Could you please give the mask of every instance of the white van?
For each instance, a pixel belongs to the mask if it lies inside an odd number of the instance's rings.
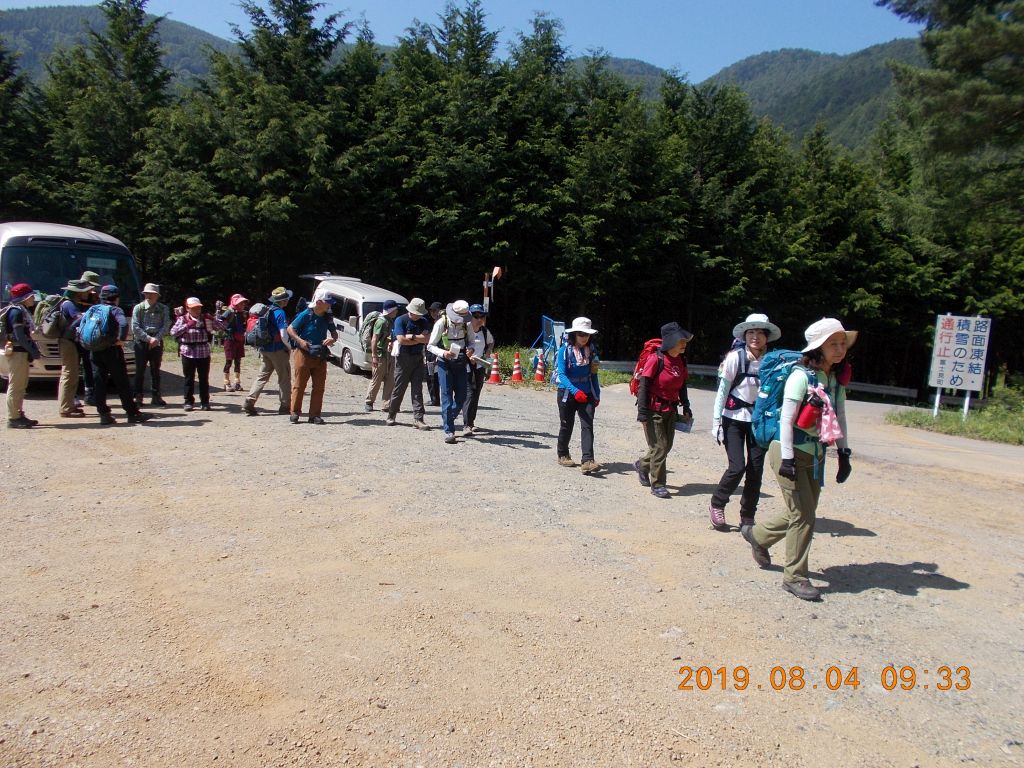
[[[141,300],[139,276],[134,257],[123,243],[111,235],[77,226],[40,222],[0,222],[0,306],[9,303],[11,286],[18,283],[28,283],[39,295],[56,294],[71,280],[80,278],[84,271],[97,272],[103,282],[119,285],[121,296],[120,305],[130,317],[132,307]],[[35,339],[43,357],[31,363],[30,380],[59,380],[61,365],[58,340],[44,338],[38,333]],[[130,376],[134,373],[134,353],[130,342],[125,344],[124,353]]]
[[[307,276],[317,281],[316,291],[324,291],[337,300],[332,311],[339,336],[338,342],[333,348],[333,353],[341,358],[343,371],[354,373],[371,370],[370,355],[361,348],[360,334],[363,318],[372,312],[382,310],[384,301],[390,299],[399,304],[399,314],[404,313],[408,302],[406,298],[392,291],[364,283],[358,278],[323,273]]]

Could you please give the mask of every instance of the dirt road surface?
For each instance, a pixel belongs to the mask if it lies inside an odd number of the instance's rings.
[[[483,396],[478,436],[447,447],[439,430],[416,432],[406,410],[392,429],[361,409],[365,380],[330,369],[324,426],[290,425],[284,416],[244,417],[241,394],[215,393],[213,413],[162,409],[149,425],[106,428],[57,419],[52,395],[36,390],[26,409],[44,423],[32,431],[3,431],[4,523],[0,537],[3,624],[0,633],[0,766],[655,766],[931,766],[1024,764],[1024,472],[1024,450],[885,426],[883,406],[850,403],[854,474],[846,484],[825,487],[810,562],[824,601],[805,604],[780,589],[781,570],[759,571],[740,535],[710,530],[705,510],[726,459],[707,432],[712,393],[694,391],[695,432],[679,435],[670,460],[672,499],[659,501],[639,485],[631,467],[643,444],[626,387],[608,387],[597,415],[597,457],[606,470],[593,478],[555,464],[556,410],[553,393],[491,385]],[[768,475],[760,514],[779,509],[780,493]],[[736,501],[726,515],[738,524]]]

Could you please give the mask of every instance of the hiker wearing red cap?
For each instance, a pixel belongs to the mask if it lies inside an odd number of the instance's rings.
[[[6,357],[9,370],[8,388],[6,398],[9,428],[30,428],[38,424],[36,420],[27,418],[23,411],[23,402],[28,383],[31,361],[39,358],[41,353],[31,335],[34,328],[30,311],[36,302],[36,296],[29,284],[19,282],[10,289],[10,304],[0,311],[0,340],[3,344],[2,352]]]

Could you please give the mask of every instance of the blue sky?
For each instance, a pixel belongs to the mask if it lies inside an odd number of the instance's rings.
[[[521,31],[528,31],[530,20],[537,10],[563,21],[565,44],[575,56],[600,48],[614,56],[640,59],[667,69],[674,68],[696,83],[749,55],[784,48],[805,48],[822,52],[845,54],[900,37],[914,37],[921,27],[906,23],[886,9],[876,7],[872,0],[627,0],[483,0],[491,30],[501,30],[503,55],[508,41]],[[433,23],[444,9],[444,0],[351,0],[347,3],[325,1],[326,12],[343,11],[347,20],[365,16],[379,43],[393,44],[414,19]],[[247,19],[234,0],[149,0],[147,10],[230,39],[230,22],[246,29]],[[0,0],[0,10],[47,5],[90,5],[96,3],[53,0],[38,2]]]

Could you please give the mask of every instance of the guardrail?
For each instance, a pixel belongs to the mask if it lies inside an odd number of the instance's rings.
[[[852,381],[847,386],[848,391],[863,392],[912,400],[918,400],[918,390],[914,388],[907,388]],[[608,370],[631,373],[634,369],[636,361],[626,361],[601,360],[601,367]],[[688,364],[688,370],[693,375],[715,378],[718,372],[718,366]]]

